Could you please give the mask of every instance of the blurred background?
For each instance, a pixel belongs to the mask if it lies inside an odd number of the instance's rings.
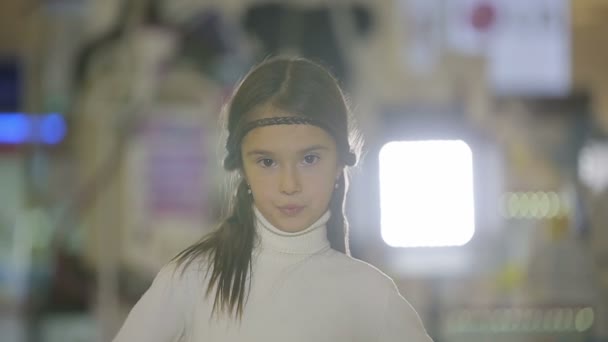
[[[266,57],[282,53],[302,55],[327,65],[341,80],[366,143],[363,161],[353,172],[348,205],[353,256],[374,264],[395,279],[402,293],[418,311],[435,342],[480,341],[608,341],[608,74],[605,62],[608,57],[608,2],[603,0],[340,0],[1,0],[0,5],[0,340],[8,342],[35,341],[110,341],[132,306],[148,287],[158,269],[174,255],[212,229],[220,218],[227,192],[221,167],[223,144],[218,115],[235,83],[252,65]]]

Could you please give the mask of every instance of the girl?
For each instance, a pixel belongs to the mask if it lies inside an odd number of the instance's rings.
[[[148,290],[134,307],[114,341],[145,341],[158,342],[181,341],[393,341],[431,342],[416,312],[399,293],[393,281],[374,267],[350,257],[347,236],[347,224],[343,209],[347,185],[345,168],[356,164],[356,155],[349,141],[347,105],[336,80],[323,67],[303,59],[274,58],[261,63],[246,76],[233,95],[228,112],[227,156],[224,161],[225,169],[239,173],[240,179],[229,217],[223,221],[217,230],[182,252],[168,265],[161,270]]]

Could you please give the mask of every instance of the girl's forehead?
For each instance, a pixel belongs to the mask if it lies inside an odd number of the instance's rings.
[[[335,144],[331,136],[323,129],[313,125],[303,124],[285,125],[280,124],[276,125],[266,126],[256,128],[250,131],[244,138],[242,142],[242,150],[259,148],[267,150],[298,150],[307,148],[313,145],[322,145],[327,147],[331,147]]]

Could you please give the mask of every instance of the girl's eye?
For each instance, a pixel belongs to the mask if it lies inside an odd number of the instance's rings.
[[[319,156],[315,155],[308,155],[304,157],[304,160],[305,164],[311,165],[314,164],[320,159]]]
[[[263,158],[258,161],[258,164],[260,164],[264,167],[272,167],[274,165],[274,161],[271,159],[267,158]]]

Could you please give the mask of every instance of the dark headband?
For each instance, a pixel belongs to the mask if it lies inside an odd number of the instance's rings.
[[[324,129],[334,136],[333,132],[329,128],[317,121],[309,118],[293,116],[288,116],[286,117],[273,117],[260,119],[251,121],[244,124],[238,132],[238,136],[242,138],[253,129],[266,126],[279,125],[297,125],[304,124],[316,126]]]

